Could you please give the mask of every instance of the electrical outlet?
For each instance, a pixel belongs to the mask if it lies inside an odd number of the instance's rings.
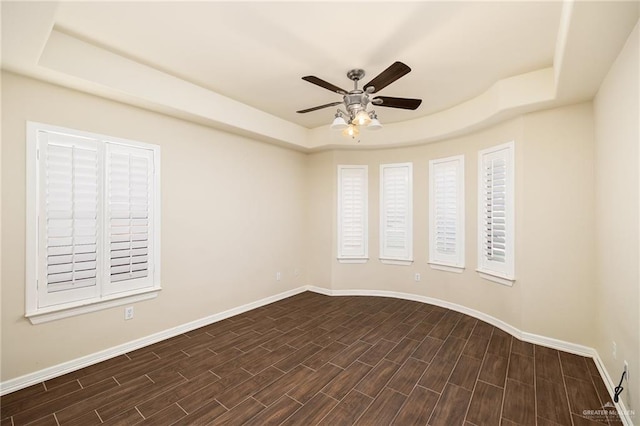
[[[617,345],[615,341],[613,341],[612,344],[612,354],[614,359],[617,359]]]
[[[625,378],[627,381],[628,383],[629,379],[629,368],[628,363],[625,359],[624,362],[624,366]]]
[[[421,274],[419,273],[415,273],[415,277],[414,278],[416,282],[422,281],[421,280]]]
[[[281,280],[281,272],[276,272],[276,280],[279,281]]]
[[[134,318],[134,307],[132,306],[128,306],[130,307],[125,307],[125,320],[130,320]]]

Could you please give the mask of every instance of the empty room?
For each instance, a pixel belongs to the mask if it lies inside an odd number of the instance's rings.
[[[282,1],[110,1],[1,1],[0,283],[1,287],[0,425],[445,425],[640,425],[640,1]]]

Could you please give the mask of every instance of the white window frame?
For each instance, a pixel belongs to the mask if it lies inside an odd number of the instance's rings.
[[[337,258],[340,263],[366,263],[368,260],[368,165],[337,165],[337,172],[338,201],[337,218],[338,227],[337,250]],[[362,251],[358,253],[348,253],[344,248],[344,230],[345,216],[348,212],[344,212],[343,199],[344,192],[343,183],[343,175],[349,172],[362,173],[363,181],[362,193],[360,194],[361,204],[360,208],[362,213],[359,219],[362,224],[363,232],[360,243]]]
[[[155,298],[161,289],[160,246],[161,203],[160,194],[160,146],[35,122],[28,121],[26,127],[27,142],[26,171],[27,194],[26,207],[27,222],[26,228],[25,315],[33,324],[41,323],[149,299]],[[98,146],[99,154],[99,171],[101,177],[98,223],[100,228],[102,256],[98,256],[98,281],[96,295],[85,299],[65,302],[62,297],[59,304],[48,306],[39,306],[38,279],[42,263],[41,257],[39,228],[40,216],[45,214],[42,210],[41,180],[40,164],[39,151],[39,134],[54,134],[85,139]],[[151,211],[153,215],[151,227],[152,248],[150,247],[150,267],[153,278],[149,284],[142,288],[110,290],[105,290],[109,270],[104,266],[108,264],[107,231],[107,195],[104,189],[105,175],[105,152],[109,146],[114,148],[127,147],[147,150],[152,153],[153,163],[152,175],[153,183]]]
[[[380,249],[379,258],[382,263],[398,265],[411,265],[413,261],[413,162],[404,163],[380,164],[380,232],[379,236],[380,244]],[[407,222],[406,237],[404,242],[405,248],[404,252],[398,252],[393,250],[388,247],[385,229],[387,221],[385,205],[386,204],[385,193],[385,171],[394,170],[406,173],[407,208],[406,217]]]
[[[463,272],[465,267],[465,226],[464,155],[429,160],[429,258],[428,262],[433,269],[459,273]],[[438,232],[438,211],[443,208],[437,196],[439,169],[455,167],[455,207],[455,252],[451,254],[441,253],[437,250]],[[451,202],[450,195],[446,201]]]
[[[477,248],[478,260],[477,271],[482,278],[508,286],[512,286],[515,281],[515,151],[515,143],[512,141],[507,143],[485,149],[478,152],[478,244]],[[505,212],[505,262],[495,262],[485,255],[483,242],[488,238],[485,231],[485,214],[484,167],[485,161],[493,158],[502,159],[506,164]]]

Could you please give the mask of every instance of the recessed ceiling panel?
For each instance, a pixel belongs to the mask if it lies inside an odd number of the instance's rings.
[[[125,56],[287,120],[311,128],[328,124],[333,116],[332,108],[299,115],[294,111],[340,100],[340,96],[301,80],[302,75],[315,75],[347,90],[353,86],[345,73],[352,68],[363,68],[367,73],[363,81],[368,81],[398,59],[412,67],[412,72],[380,91],[380,95],[424,99],[421,107],[415,111],[378,108],[378,115],[384,124],[425,116],[454,106],[480,94],[500,79],[552,66],[562,2],[381,2],[317,2],[67,2],[59,4],[55,19],[56,28]]]

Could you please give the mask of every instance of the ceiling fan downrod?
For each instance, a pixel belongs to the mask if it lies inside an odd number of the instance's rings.
[[[353,120],[360,111],[365,111],[369,102],[368,94],[372,93],[373,89],[365,91],[358,89],[358,83],[366,74],[363,69],[352,69],[347,72],[347,77],[354,82],[354,89],[343,96],[343,101],[346,109],[351,120]]]

